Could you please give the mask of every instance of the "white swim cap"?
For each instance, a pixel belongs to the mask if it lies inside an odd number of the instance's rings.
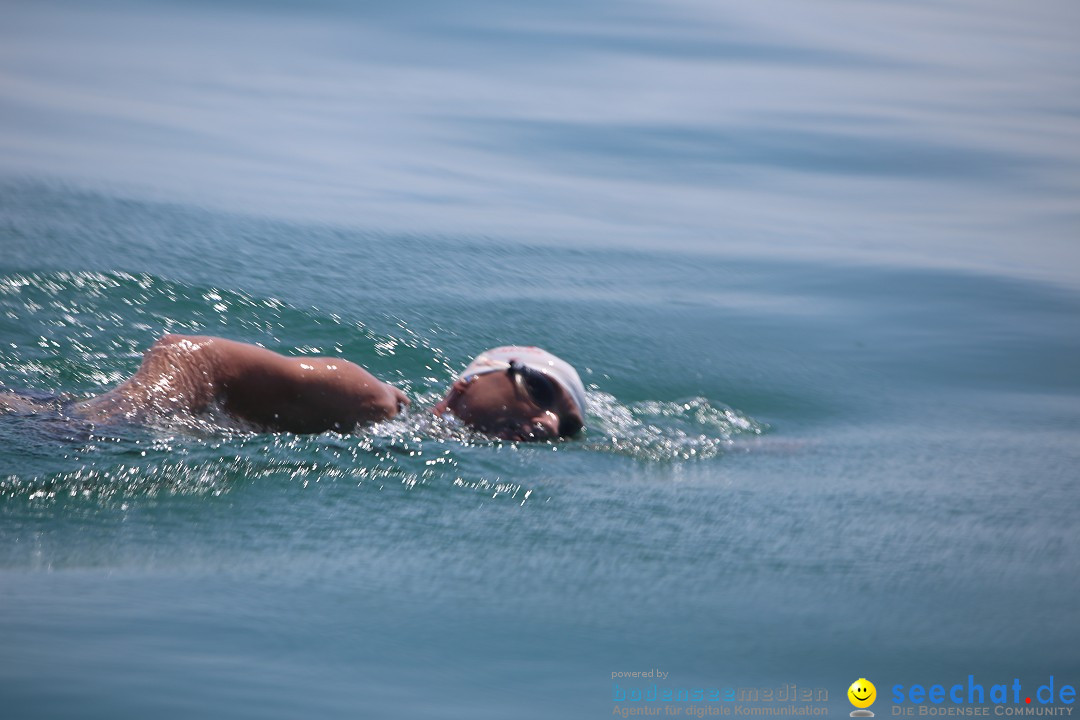
[[[567,362],[547,351],[533,346],[502,346],[484,352],[477,356],[459,376],[463,379],[507,369],[513,361],[543,373],[561,386],[567,393],[577,407],[583,421],[585,417],[585,389],[577,371]]]

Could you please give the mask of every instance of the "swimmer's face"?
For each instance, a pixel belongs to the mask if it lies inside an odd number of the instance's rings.
[[[461,379],[455,382],[446,398],[436,408],[436,412],[450,411],[467,425],[483,433],[510,440],[547,440],[559,438],[560,418],[581,420],[576,407],[557,383],[552,383],[554,395],[550,403],[530,392],[527,386],[506,372],[494,372],[474,377],[468,381]]]
[[[876,698],[876,689],[874,685],[864,678],[860,678],[849,687],[848,694],[849,700],[856,708],[866,708],[873,704]]]

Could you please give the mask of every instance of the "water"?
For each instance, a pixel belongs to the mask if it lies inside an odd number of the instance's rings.
[[[341,354],[409,392],[415,406],[404,417],[352,436],[246,435],[208,424],[98,429],[20,413],[0,416],[0,699],[10,717],[609,717],[613,672],[664,668],[675,686],[825,687],[831,716],[849,712],[845,689],[858,676],[875,681],[886,714],[892,684],[935,683],[1080,681],[1075,470],[1080,459],[1080,270],[1076,248],[1080,176],[1077,11],[1073,3],[755,3],[746,7],[683,3],[377,5],[181,2],[5,5],[0,34],[0,384],[45,393],[91,394],[126,377],[161,332],[215,333],[293,354]],[[544,345],[577,365],[590,392],[589,431],[581,439],[533,446],[492,441],[442,426],[424,412],[476,351],[514,341]]]

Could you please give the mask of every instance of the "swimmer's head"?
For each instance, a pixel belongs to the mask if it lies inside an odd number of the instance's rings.
[[[435,412],[439,414],[450,412],[464,423],[481,432],[510,440],[545,440],[574,436],[584,427],[585,391],[579,376],[572,366],[550,353],[537,347],[507,346],[487,351],[476,357],[454,383],[446,397],[436,406]]]

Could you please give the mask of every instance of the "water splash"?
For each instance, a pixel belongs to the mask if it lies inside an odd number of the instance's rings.
[[[681,401],[644,401],[624,405],[612,395],[595,389],[589,395],[591,421],[584,447],[593,451],[621,454],[647,461],[663,462],[712,459],[720,455],[733,444],[737,436],[760,435],[768,430],[767,426],[725,405],[712,403],[708,399],[699,397]]]
[[[106,504],[138,496],[226,494],[243,483],[275,481],[302,488],[329,483],[414,488],[435,483],[514,503],[526,501],[536,487],[525,477],[542,477],[552,467],[547,455],[605,453],[647,462],[694,462],[719,458],[737,437],[761,435],[767,426],[723,404],[701,397],[678,401],[654,400],[626,403],[593,385],[589,393],[588,430],[579,438],[545,443],[519,443],[490,438],[430,412],[455,375],[457,352],[445,352],[439,345],[456,337],[451,329],[416,330],[400,319],[387,317],[371,325],[317,308],[297,308],[279,299],[124,272],[31,272],[0,275],[0,327],[7,341],[0,345],[0,381],[10,387],[35,389],[49,399],[47,412],[6,412],[0,416],[0,438],[11,450],[8,474],[0,474],[0,497],[29,499],[37,504],[87,498]],[[345,354],[407,391],[414,401],[411,411],[351,435],[302,436],[258,433],[218,411],[194,417],[173,416],[154,420],[147,425],[106,427],[65,419],[57,391],[69,399],[116,384],[133,371],[144,348],[158,332],[214,333],[259,342],[290,354]]]

